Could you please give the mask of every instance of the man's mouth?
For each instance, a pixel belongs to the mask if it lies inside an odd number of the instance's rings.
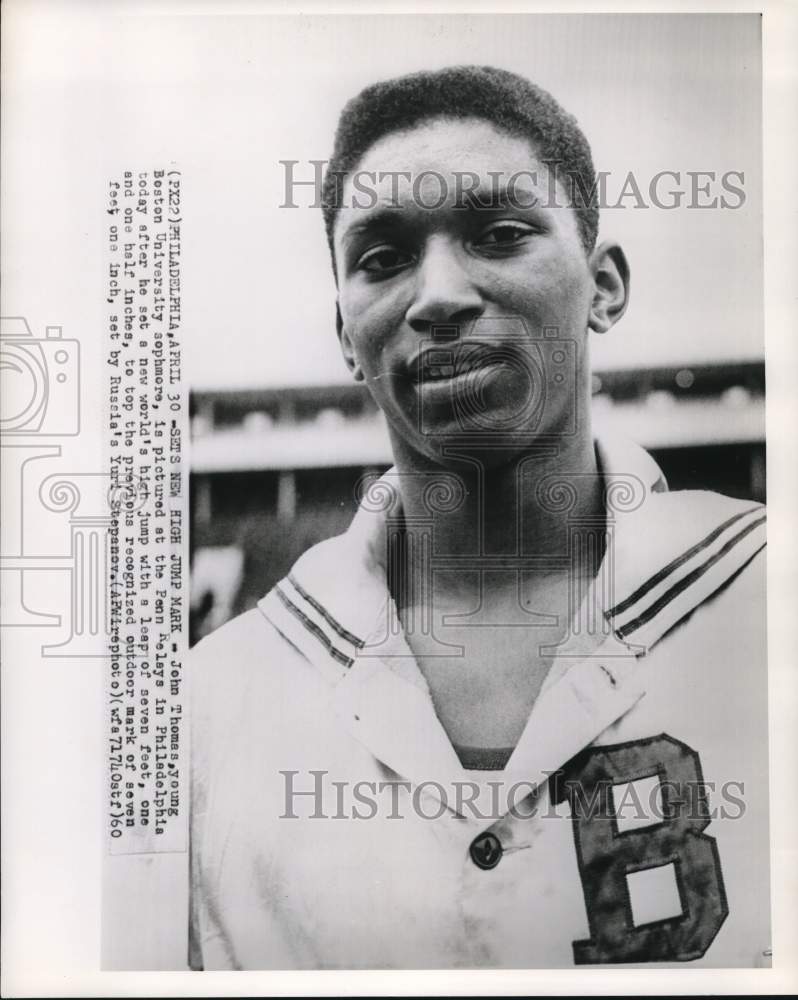
[[[446,382],[476,374],[501,363],[501,359],[496,356],[495,349],[487,348],[483,345],[475,345],[470,348],[461,347],[456,350],[432,348],[423,351],[411,361],[410,368],[412,378],[418,384],[428,384]]]

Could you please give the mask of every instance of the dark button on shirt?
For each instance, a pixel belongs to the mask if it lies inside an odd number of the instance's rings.
[[[470,846],[470,856],[475,865],[481,869],[488,870],[495,868],[501,859],[503,851],[501,843],[493,833],[484,833],[477,837]]]

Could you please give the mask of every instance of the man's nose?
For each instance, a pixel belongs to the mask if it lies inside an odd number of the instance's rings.
[[[411,327],[418,332],[427,332],[432,325],[470,322],[482,315],[485,306],[483,298],[468,271],[466,262],[461,259],[457,249],[446,239],[432,239],[428,245],[417,269],[417,281],[413,298],[405,316]]]

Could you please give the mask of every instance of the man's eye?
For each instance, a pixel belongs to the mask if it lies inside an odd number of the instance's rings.
[[[358,268],[373,274],[389,273],[409,263],[411,259],[410,255],[396,247],[388,246],[381,246],[372,249],[363,255],[358,262]]]
[[[501,222],[494,225],[485,230],[476,241],[476,245],[487,247],[509,247],[520,242],[529,236],[535,231],[529,226],[518,223]]]

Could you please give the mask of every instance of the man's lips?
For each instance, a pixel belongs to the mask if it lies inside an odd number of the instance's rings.
[[[498,356],[495,345],[473,344],[461,345],[456,348],[427,348],[412,357],[407,366],[411,379],[417,384],[431,384],[449,381],[477,373],[507,362],[507,358]]]

